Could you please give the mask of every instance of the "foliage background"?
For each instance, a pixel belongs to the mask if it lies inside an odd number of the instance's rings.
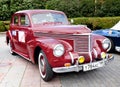
[[[119,17],[117,17],[118,19],[114,18],[114,20],[110,17],[113,17],[120,16],[120,0],[0,0],[0,22],[0,28],[2,24],[2,30],[6,30],[8,29],[8,24],[9,22],[6,23],[3,21],[9,20],[10,20],[11,15],[15,12],[20,10],[33,9],[46,9],[59,10],[65,12],[65,13],[69,18],[73,18],[75,21],[74,25],[75,24],[85,24],[89,26],[92,29],[108,28],[109,27],[116,23],[118,21],[119,21]],[[7,24],[7,29],[6,27],[3,29],[5,23],[5,26]],[[95,18],[91,18],[89,17],[95,17]],[[96,18],[97,16],[99,18]],[[110,24],[105,24],[108,23]],[[103,18],[104,17],[106,18]]]
[[[6,20],[10,19],[11,15],[15,12],[20,10],[31,9],[46,9],[59,10],[65,12],[66,14],[69,18],[78,17],[97,17],[114,16],[120,16],[120,0],[0,0],[0,20]]]

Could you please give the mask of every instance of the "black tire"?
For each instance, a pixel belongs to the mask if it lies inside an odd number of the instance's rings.
[[[15,55],[17,53],[13,52],[13,45],[10,39],[8,44],[9,46],[9,50],[12,55]]]
[[[48,81],[50,81],[53,77],[53,72],[51,67],[48,62],[47,58],[44,52],[42,51],[41,50],[38,57],[38,61],[39,71],[41,76],[43,80],[47,82]]]
[[[107,51],[109,53],[110,53],[115,51],[115,47],[113,41],[109,38],[107,39],[109,39],[111,43],[110,42],[110,46]]]

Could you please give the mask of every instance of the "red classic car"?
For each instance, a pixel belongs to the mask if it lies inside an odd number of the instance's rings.
[[[65,14],[64,13],[60,11],[48,10],[22,10],[24,11],[19,11],[14,14],[13,15],[11,19],[10,28],[7,32],[6,35],[6,39],[7,43],[10,47],[10,50],[11,54],[18,54],[22,56],[26,59],[34,63],[38,63],[40,74],[43,80],[47,81],[51,80],[54,74],[54,72],[57,73],[72,72],[74,71],[79,72],[80,70],[85,71],[92,70],[97,68],[102,67],[107,63],[114,58],[113,56],[109,54],[110,55],[106,54],[107,47],[108,48],[109,48],[110,40],[102,36],[94,34],[92,34],[90,29],[87,26],[83,25],[70,25]]]

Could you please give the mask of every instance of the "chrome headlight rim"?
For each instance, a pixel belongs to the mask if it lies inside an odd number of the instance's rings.
[[[60,57],[64,54],[65,50],[63,45],[62,44],[58,44],[54,46],[53,51],[53,55],[56,57]]]
[[[111,41],[107,38],[103,40],[102,45],[104,49],[105,50],[109,51],[111,48]]]

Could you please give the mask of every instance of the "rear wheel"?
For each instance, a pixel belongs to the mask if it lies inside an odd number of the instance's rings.
[[[38,62],[40,74],[42,78],[44,81],[48,81],[52,79],[53,77],[53,73],[52,69],[49,64],[46,56],[44,52],[42,51],[40,51],[38,58]]]
[[[12,55],[15,55],[17,53],[13,52],[13,45],[10,39],[8,44],[9,46],[9,50]]]

